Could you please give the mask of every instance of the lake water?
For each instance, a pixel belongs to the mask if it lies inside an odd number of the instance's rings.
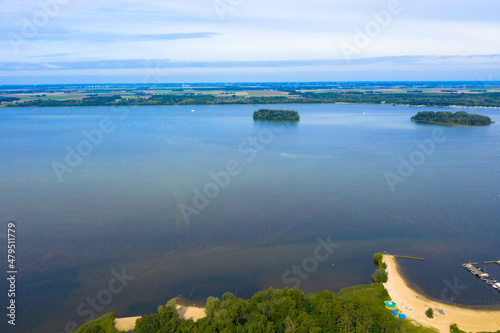
[[[302,120],[297,124],[275,124],[253,121],[252,112],[264,106],[242,106],[0,109],[0,209],[3,228],[0,243],[6,245],[7,221],[16,220],[17,240],[17,332],[65,332],[65,326],[80,325],[92,317],[114,310],[120,317],[155,312],[158,306],[179,295],[194,302],[229,291],[245,298],[266,287],[298,286],[307,293],[325,289],[336,291],[347,286],[370,282],[373,253],[379,251],[426,258],[423,262],[399,260],[415,287],[432,297],[467,305],[500,307],[500,294],[461,268],[462,262],[500,260],[500,111],[496,109],[466,110],[490,116],[497,124],[479,128],[437,126],[410,122],[410,117],[422,108],[358,105],[275,105],[270,108],[299,110]],[[486,271],[500,279],[499,265],[486,265]],[[10,331],[2,319],[0,331]],[[6,268],[5,256],[1,257],[0,264]]]

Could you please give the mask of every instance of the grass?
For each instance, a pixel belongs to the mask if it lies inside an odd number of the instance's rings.
[[[114,320],[116,317],[116,313],[110,312],[98,318],[83,325],[77,330],[73,333],[125,333],[122,331],[118,331],[114,326]]]

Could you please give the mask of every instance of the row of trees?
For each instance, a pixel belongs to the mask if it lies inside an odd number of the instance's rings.
[[[500,93],[458,94],[450,94],[446,93],[440,94],[409,94],[403,93],[387,94],[367,94],[352,92],[344,92],[340,93],[334,92],[323,93],[309,92],[296,92],[295,96],[279,96],[257,97],[234,96],[230,95],[222,96],[194,94],[168,95],[153,95],[148,98],[137,98],[116,100],[121,96],[105,97],[96,97],[80,100],[63,100],[41,99],[9,104],[14,107],[73,106],[97,106],[116,105],[120,106],[131,105],[209,105],[240,104],[276,104],[299,103],[303,104],[322,103],[382,104],[380,103],[392,104],[438,106],[450,106],[454,105],[467,106],[485,106],[500,107]]]
[[[409,105],[418,106],[422,105],[443,107],[456,105],[461,106],[477,106],[500,107],[500,93],[459,94],[441,93],[421,93],[417,94],[411,93],[399,93],[367,94],[351,92],[343,93],[338,93],[332,92],[324,93],[305,92],[300,94],[302,98],[312,99],[322,103],[342,103],[365,104],[380,104],[385,102],[386,104]]]
[[[372,279],[375,283],[376,282],[384,283],[388,281],[388,273],[386,272],[387,264],[383,262],[383,255],[380,253],[376,253],[374,256],[374,261],[378,264],[378,268],[374,274],[372,275]]]

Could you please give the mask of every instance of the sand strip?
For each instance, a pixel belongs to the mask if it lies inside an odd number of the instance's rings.
[[[191,319],[196,322],[197,320],[205,317],[206,316],[204,308],[202,308],[191,306],[185,306],[177,305],[177,309],[179,316],[179,318],[188,320]],[[135,317],[117,318],[114,321],[115,328],[120,331],[124,331],[126,332],[135,328],[136,320],[142,317],[140,315]]]
[[[388,255],[384,255],[384,261],[387,265],[387,270],[389,278],[387,283],[384,284],[392,300],[397,303],[397,307],[402,313],[406,314],[409,319],[413,319],[425,325],[437,328],[441,332],[448,333],[450,324],[456,323],[460,329],[469,332],[494,332],[500,329],[500,310],[495,311],[483,310],[477,310],[459,307],[430,300],[409,287],[399,272],[395,258]],[[425,311],[430,307],[434,309],[434,318],[430,319],[425,315]],[[445,315],[438,313],[436,309],[444,309]]]
[[[140,316],[136,316],[138,317],[117,318],[115,318],[114,323],[115,328],[119,331],[123,331],[126,332],[135,328],[137,318],[138,319],[142,317]]]

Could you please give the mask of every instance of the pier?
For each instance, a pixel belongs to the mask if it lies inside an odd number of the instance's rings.
[[[412,257],[407,256],[393,255],[393,257],[398,258],[408,259],[417,260],[424,260],[424,258]]]
[[[499,292],[500,292],[500,282],[499,282],[494,278],[485,272],[484,272],[477,266],[475,266],[475,263],[466,263],[462,264],[462,268],[463,267],[469,271],[478,278],[479,278],[487,284]],[[490,263],[498,263],[497,261],[493,261]]]

